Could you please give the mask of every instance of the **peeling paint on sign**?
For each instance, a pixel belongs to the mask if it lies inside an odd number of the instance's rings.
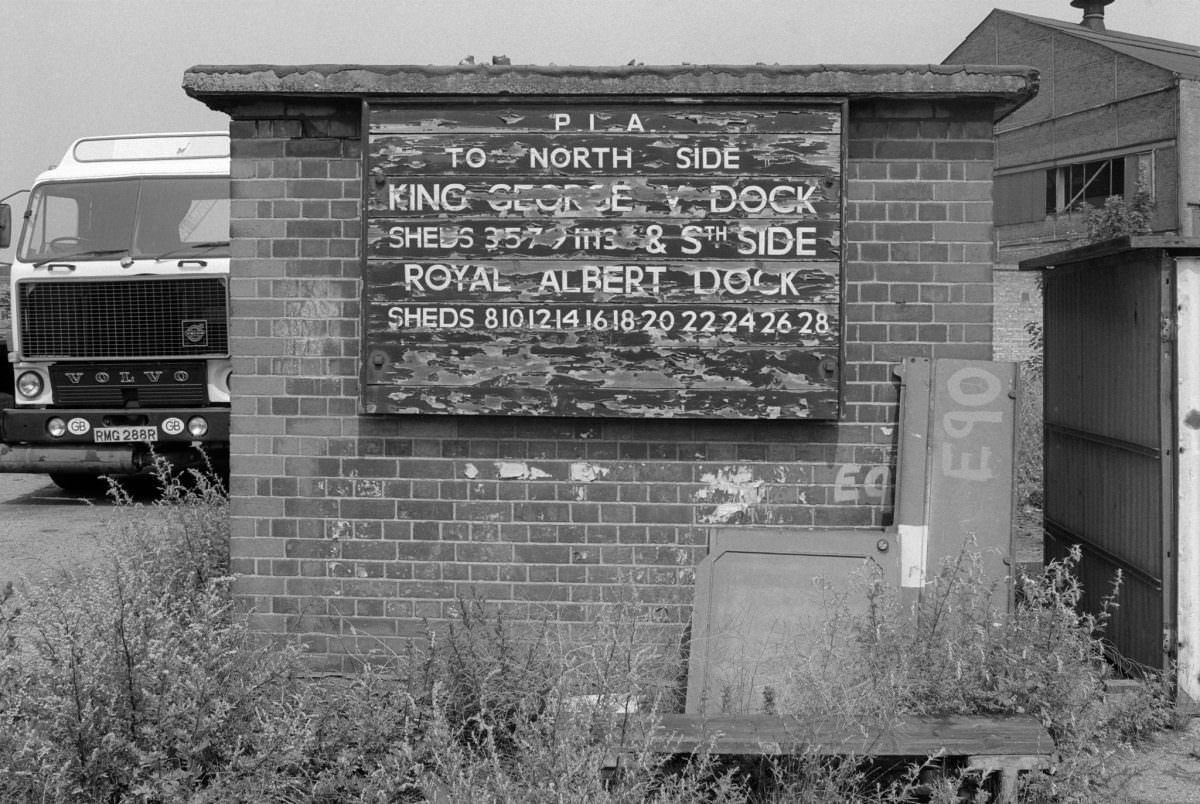
[[[620,106],[565,103],[560,107],[519,107],[477,99],[452,106],[384,103],[370,105],[364,147],[367,203],[364,281],[364,410],[370,413],[739,418],[836,418],[838,414],[841,308],[842,105],[818,102],[748,108],[708,101]]]

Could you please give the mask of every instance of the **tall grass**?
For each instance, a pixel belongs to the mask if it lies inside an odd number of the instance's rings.
[[[1017,504],[1020,510],[1035,510],[1040,517],[1044,499],[1044,451],[1043,376],[1038,365],[1029,360],[1021,366],[1021,392],[1017,414],[1016,458],[1017,462],[1016,490]]]
[[[713,757],[673,758],[649,751],[648,731],[658,713],[678,710],[684,659],[676,634],[635,603],[613,607],[581,631],[567,631],[551,620],[512,622],[483,600],[463,600],[451,622],[430,624],[424,638],[403,652],[365,655],[362,672],[341,679],[306,676],[298,647],[264,643],[248,632],[231,604],[228,585],[226,500],[220,484],[200,474],[186,482],[166,477],[162,499],[148,505],[122,495],[105,541],[104,561],[0,598],[0,802],[130,803],[541,802],[953,801],[970,792],[972,781],[937,758],[918,758],[897,768],[874,766],[861,757],[826,758],[810,752],[776,762]],[[867,612],[835,602],[826,614],[826,637],[816,650],[797,651],[790,673],[765,697],[762,708],[867,728],[917,714],[1026,712],[1049,727],[1063,756],[1054,774],[1030,777],[1023,794],[1027,801],[1087,801],[1113,750],[1169,717],[1162,688],[1151,685],[1121,705],[1104,698],[1103,619],[1079,614],[1072,558],[1021,584],[1022,604],[1010,614],[995,611],[992,584],[981,575],[977,558],[968,554],[945,567],[915,614],[878,578],[864,578]]]
[[[168,800],[208,778],[211,768],[228,760],[257,703],[261,686],[281,676],[280,660],[255,648],[245,631],[235,626],[227,586],[227,538],[224,489],[203,475],[190,485],[163,469],[161,498],[149,507],[118,491],[119,502],[95,565],[71,567],[43,585],[23,589],[21,609],[1,618],[0,703],[0,801],[105,801]]]

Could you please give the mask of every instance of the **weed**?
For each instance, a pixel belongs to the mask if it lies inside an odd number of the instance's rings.
[[[296,647],[264,642],[249,633],[233,609],[227,584],[227,512],[223,487],[202,474],[173,479],[164,469],[159,500],[147,505],[119,492],[103,561],[23,591],[20,611],[8,591],[0,595],[0,800],[7,802],[142,802],[328,804],[347,802],[693,802],[956,801],[978,784],[938,756],[893,766],[860,756],[826,757],[807,752],[775,761],[699,754],[673,758],[649,750],[656,716],[678,709],[681,651],[677,631],[633,600],[575,629],[545,618],[514,621],[483,600],[462,600],[451,622],[428,624],[424,639],[401,653],[378,652],[362,658],[362,671],[343,679],[307,676]],[[764,690],[761,710],[832,720],[863,730],[914,714],[1030,713],[1048,726],[1063,757],[1054,775],[1031,777],[1024,793],[1028,801],[1086,801],[1119,746],[1167,723],[1170,709],[1165,687],[1150,683],[1117,702],[1106,699],[1105,617],[1078,613],[1077,553],[1018,583],[1020,605],[1005,611],[1006,592],[983,576],[979,557],[966,550],[931,582],[915,612],[877,574],[863,577],[866,610],[849,609],[844,595],[834,596],[817,649],[796,653],[787,676]]]
[[[1036,513],[1039,521],[1044,500],[1043,409],[1043,380],[1040,367],[1041,353],[1040,349],[1021,366],[1021,393],[1017,412],[1016,471],[1016,490],[1018,514]]]
[[[1117,195],[1107,197],[1102,206],[1097,207],[1081,202],[1073,211],[1084,214],[1085,241],[1091,243],[1101,242],[1118,237],[1148,233],[1151,229],[1151,221],[1156,202],[1140,182],[1134,193],[1128,197]]]
[[[22,590],[23,607],[0,665],[0,722],[6,737],[0,745],[0,801],[110,802],[140,800],[180,800],[185,792],[207,783],[214,770],[230,760],[265,689],[285,677],[286,658],[257,648],[233,616],[224,569],[228,563],[223,490],[202,478],[187,487],[165,474],[163,497],[151,507],[123,498],[102,545],[102,559],[93,567],[75,567],[38,586]]]
[[[1111,673],[1111,648],[1103,638],[1112,598],[1098,615],[1085,614],[1077,608],[1083,593],[1074,573],[1081,555],[1076,548],[1064,561],[1050,563],[1041,576],[1018,578],[1017,604],[1008,610],[1005,590],[984,576],[979,555],[967,551],[945,564],[927,586],[918,605],[910,609],[877,577],[867,579],[868,607],[858,614],[843,609],[829,613],[827,637],[797,662],[784,694],[785,711],[846,724],[878,727],[901,721],[905,715],[1029,714],[1038,718],[1054,739],[1062,758],[1053,776],[1035,777],[1030,789],[1031,800],[1086,800],[1093,785],[1104,778],[1108,759],[1121,745],[1169,724],[1171,708],[1165,680],[1149,678],[1137,700],[1114,701],[1104,695],[1104,683]]]

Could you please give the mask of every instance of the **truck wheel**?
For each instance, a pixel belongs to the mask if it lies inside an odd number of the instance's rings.
[[[65,492],[69,494],[88,497],[101,498],[105,497],[109,488],[108,480],[94,474],[78,473],[52,472],[48,475],[52,482]]]

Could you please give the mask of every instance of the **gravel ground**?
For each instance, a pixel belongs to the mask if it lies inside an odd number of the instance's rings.
[[[0,583],[23,576],[37,577],[71,562],[92,560],[96,554],[95,536],[103,530],[105,520],[111,515],[111,505],[105,500],[84,501],[66,494],[53,485],[45,475],[0,473]]]
[[[1130,751],[1119,754],[1112,760],[1112,774],[1107,785],[1098,792],[1097,803],[1111,804],[1197,804],[1200,800],[1200,719],[1192,718],[1188,719],[1181,727],[1156,734]]]

